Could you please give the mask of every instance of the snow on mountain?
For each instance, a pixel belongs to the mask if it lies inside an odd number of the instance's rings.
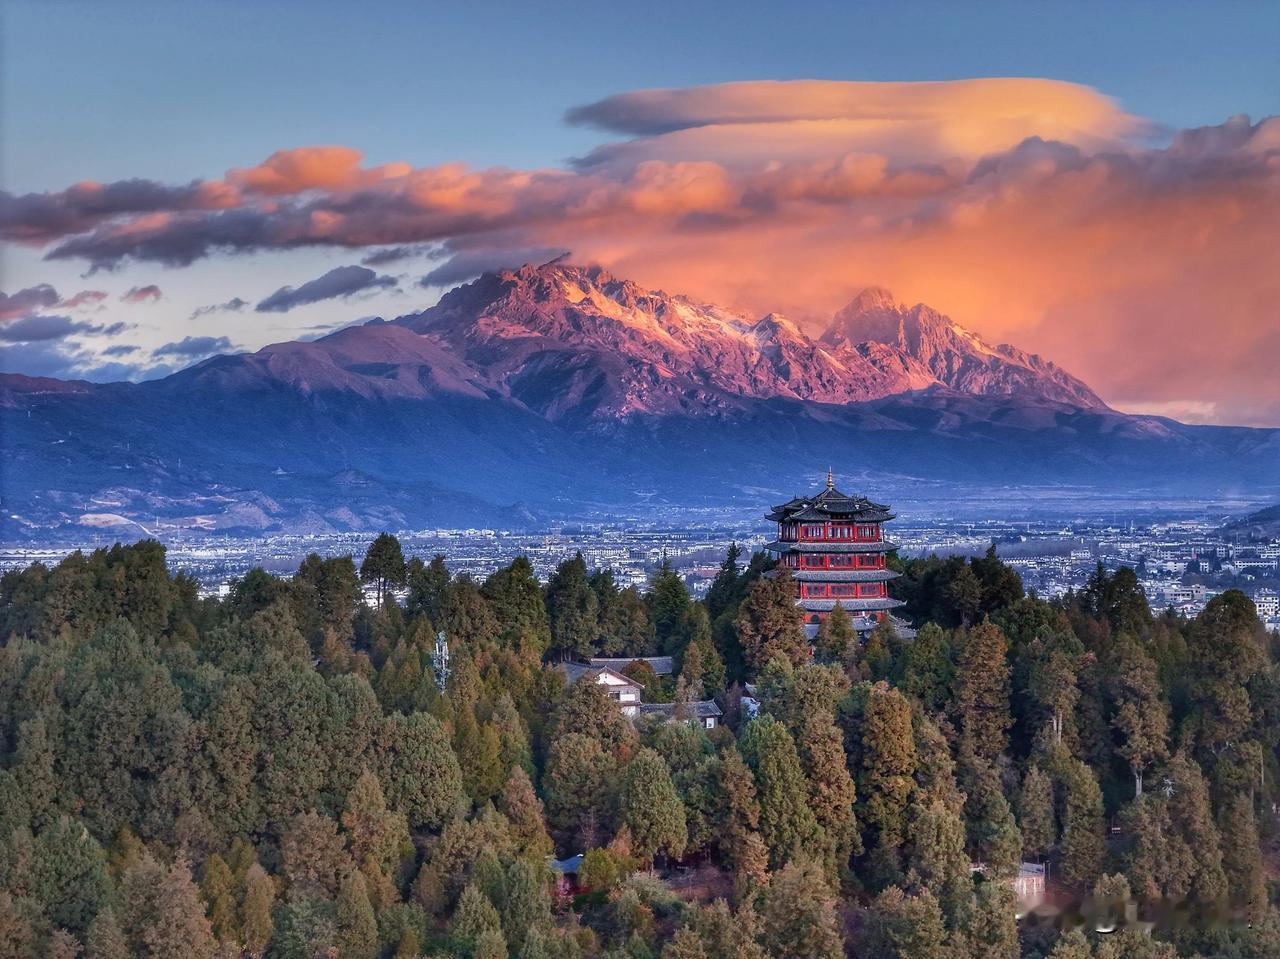
[[[775,397],[842,404],[926,389],[948,389],[978,395],[1017,395],[1084,408],[1106,408],[1087,386],[1046,361],[1006,346],[994,347],[928,306],[901,307],[885,289],[867,289],[836,316],[830,329],[816,342],[785,316],[773,312],[757,320],[735,311],[644,288],[600,269],[557,262],[484,276],[447,294],[436,307],[396,321],[423,335],[436,338],[512,396],[545,415],[605,418],[635,414],[662,414],[731,404],[734,397],[765,399]]]

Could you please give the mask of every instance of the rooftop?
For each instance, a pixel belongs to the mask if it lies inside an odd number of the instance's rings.
[[[774,506],[766,518],[778,522],[804,521],[808,520],[823,521],[835,518],[845,520],[860,520],[870,522],[883,522],[894,518],[887,505],[877,503],[865,497],[847,495],[835,488],[833,476],[829,471],[826,488],[816,494],[806,497],[796,497],[786,503]]]

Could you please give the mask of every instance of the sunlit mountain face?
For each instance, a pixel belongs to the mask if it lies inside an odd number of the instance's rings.
[[[816,338],[776,312],[759,317],[642,286],[598,268],[554,262],[482,275],[421,312],[354,326],[312,342],[284,342],[247,354],[217,356],[163,379],[142,383],[94,384],[8,375],[0,379],[0,406],[7,447],[5,534],[17,537],[153,515],[190,530],[342,530],[481,521],[498,512],[510,522],[659,502],[693,505],[734,500],[746,486],[795,483],[816,457],[847,474],[983,484],[1077,484],[1095,488],[1220,489],[1231,483],[1273,483],[1280,467],[1280,430],[1188,426],[1110,410],[1087,385],[1049,361],[1007,345],[992,345],[929,306],[900,304],[885,290],[867,289],[838,313]]]

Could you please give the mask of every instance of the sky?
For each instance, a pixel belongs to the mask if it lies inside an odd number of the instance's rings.
[[[354,321],[421,310],[478,271],[567,253],[648,285],[760,314],[781,310],[815,332],[865,285],[886,286],[904,303],[926,302],[990,339],[1040,353],[1081,377],[1117,408],[1200,422],[1280,425],[1280,269],[1280,119],[1280,4],[1254,3],[427,4],[31,2],[0,0],[0,371],[102,380],[159,376],[214,353],[318,335]]]

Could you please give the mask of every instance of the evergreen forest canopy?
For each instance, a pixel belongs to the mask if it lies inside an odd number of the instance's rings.
[[[664,563],[642,593],[573,557],[543,587],[523,557],[480,582],[449,572],[442,558],[406,560],[395,537],[383,534],[363,559],[307,557],[290,580],[251,570],[223,600],[199,598],[194,579],[166,569],[164,547],[148,540],[4,574],[0,594],[0,958],[413,957],[703,959],[869,956],[903,959],[1153,959],[1280,956],[1280,920],[1264,854],[1273,839],[1280,701],[1277,645],[1242,592],[1221,594],[1194,621],[1152,612],[1132,570],[1098,571],[1084,590],[1052,603],[1025,594],[1017,574],[995,557],[896,561],[905,617],[922,626],[909,642],[883,626],[861,644],[841,609],[825,623],[810,651],[786,574],[763,578],[768,561],[731,550],[704,601],[693,601],[676,571]],[[724,727],[626,717],[597,683],[566,685],[559,659],[672,655],[673,677],[630,666],[648,701],[670,701],[677,721],[693,701],[714,696],[726,711]],[[1011,881],[1023,860],[1048,863],[1066,909],[1056,920],[1017,913]],[[570,893],[555,883],[550,857],[585,853]],[[436,676],[436,631],[449,636],[448,674]],[[748,682],[760,707],[754,719],[741,701]],[[360,583],[373,583],[382,602],[366,606]]]

